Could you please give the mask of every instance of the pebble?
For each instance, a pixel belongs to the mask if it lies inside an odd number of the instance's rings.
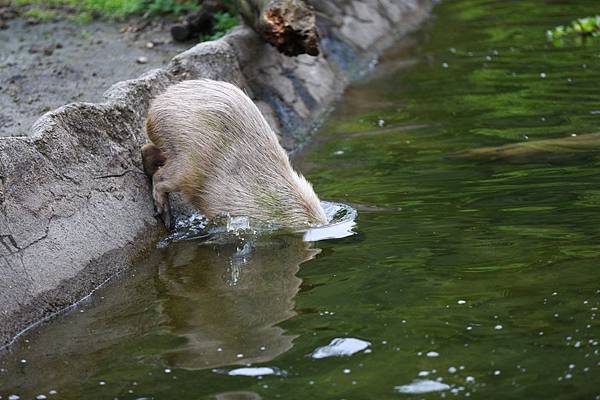
[[[148,58],[144,56],[142,56],[138,58],[137,57],[136,62],[139,64],[146,64],[148,62]]]

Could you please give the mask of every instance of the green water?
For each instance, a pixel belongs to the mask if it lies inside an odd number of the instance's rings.
[[[38,394],[64,399],[205,399],[373,399],[463,397],[482,399],[597,399],[600,394],[600,162],[592,152],[551,162],[535,155],[519,163],[451,157],[454,153],[475,148],[597,132],[600,119],[600,43],[555,47],[545,41],[545,29],[600,11],[597,1],[494,1],[454,0],[437,5],[431,24],[387,53],[369,77],[351,87],[312,145],[296,161],[322,198],[351,204],[359,211],[355,236],[308,244],[293,236],[251,239],[228,245],[208,245],[188,240],[151,253],[133,270],[124,274],[66,315],[24,336],[0,362],[0,394],[3,400],[13,393],[29,399]],[[371,342],[370,352],[315,360],[308,355],[334,338],[356,338]],[[418,379],[444,382],[449,389],[425,394],[402,394],[396,388]],[[258,377],[230,376],[226,372],[244,365],[274,368],[280,375]]]

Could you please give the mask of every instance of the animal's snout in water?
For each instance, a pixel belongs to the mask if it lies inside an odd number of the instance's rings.
[[[286,152],[279,143],[276,135],[251,99],[240,89],[230,83],[204,79],[186,81],[170,87],[151,102],[146,122],[147,134],[152,143],[145,144],[142,150],[145,171],[153,178],[153,196],[157,210],[162,216],[166,226],[170,229],[171,221],[168,192],[181,192],[185,200],[210,218],[223,214],[246,216],[264,222],[289,227],[303,227],[325,224],[327,220],[321,204],[310,183],[292,168]]]

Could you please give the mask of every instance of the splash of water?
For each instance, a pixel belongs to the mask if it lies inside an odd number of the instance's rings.
[[[159,248],[167,247],[169,243],[188,240],[200,240],[205,243],[218,244],[230,243],[233,241],[281,232],[286,232],[286,230],[274,225],[262,223],[243,216],[235,216],[225,215],[210,220],[201,214],[197,212],[189,216],[180,218],[176,223],[175,228],[170,234],[158,243]],[[306,230],[292,232],[303,234],[303,240],[309,242],[331,239],[339,239],[355,234],[353,229],[356,224],[357,211],[350,206],[340,203],[321,201],[328,223],[324,225],[310,228]]]

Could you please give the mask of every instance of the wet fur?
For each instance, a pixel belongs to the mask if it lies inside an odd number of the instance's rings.
[[[157,208],[168,228],[170,224],[168,192],[181,192],[185,200],[211,218],[223,214],[248,216],[263,222],[295,227],[323,224],[327,219],[311,184],[292,169],[286,151],[281,147],[275,134],[251,99],[240,89],[229,83],[210,80],[190,80],[172,86],[154,100],[150,107],[146,123],[147,134],[153,144],[144,145],[142,152],[144,167],[153,180],[153,195]]]

